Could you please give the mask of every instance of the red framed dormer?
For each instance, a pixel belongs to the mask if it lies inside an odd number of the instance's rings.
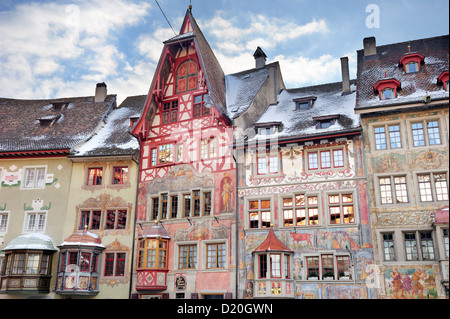
[[[448,92],[449,92],[449,70],[445,70],[447,71],[443,71],[439,76],[437,80],[437,83],[440,84],[442,83],[443,86],[445,91]]]
[[[409,52],[404,54],[402,57],[399,62],[399,66],[403,67],[404,71],[406,74],[415,73],[419,72],[421,70],[421,66],[424,62],[424,56],[416,52],[410,52],[410,46],[408,46],[408,50]]]
[[[385,78],[381,80],[380,80],[373,86],[375,93],[378,93],[380,100],[386,100],[393,99],[397,98],[397,94],[401,87],[401,82],[393,78]]]

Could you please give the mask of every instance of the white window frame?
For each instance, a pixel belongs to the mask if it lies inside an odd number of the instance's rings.
[[[48,211],[25,211],[23,229],[23,233],[30,233],[35,232],[44,233],[46,229],[46,227],[48,216]],[[44,216],[44,219],[42,229],[38,229],[39,222],[40,220],[39,216]],[[28,227],[30,226],[30,219],[33,214],[35,218],[34,224],[32,228]]]
[[[3,223],[6,219],[5,226],[4,230],[3,231],[0,227],[0,234],[4,234],[8,232],[8,228],[10,219],[10,211],[0,211],[0,226],[3,220]]]
[[[23,169],[23,176],[21,186],[22,191],[23,190],[38,189],[45,189],[47,170],[47,166],[24,166]],[[28,172],[28,171],[33,170],[34,170],[34,172],[33,181],[31,186],[27,186]],[[42,184],[37,186],[38,179],[36,178],[40,175],[36,173],[39,169],[43,169]]]

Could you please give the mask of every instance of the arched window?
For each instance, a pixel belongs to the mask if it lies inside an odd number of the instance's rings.
[[[197,76],[198,74],[197,63],[191,60],[187,60],[181,64],[178,68],[177,73],[177,93],[186,92],[186,91],[195,90],[197,87]]]

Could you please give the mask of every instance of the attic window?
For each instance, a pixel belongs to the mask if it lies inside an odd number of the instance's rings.
[[[317,122],[317,124],[316,128],[319,129],[325,129],[330,127],[335,124],[340,115],[338,114],[334,115],[323,116],[317,117],[313,117],[313,120]]]
[[[257,130],[257,134],[263,136],[267,136],[278,133],[279,131],[281,123],[282,122],[272,122],[268,123],[259,123],[255,124],[255,129]]]
[[[292,100],[295,102],[295,110],[306,110],[312,108],[314,101],[318,98],[314,96],[308,96],[310,97],[305,97]]]
[[[45,116],[38,119],[40,123],[41,126],[44,127],[50,126],[59,119],[60,115],[59,116],[55,115],[53,116]]]
[[[134,127],[134,126],[137,122],[139,118],[140,117],[131,117],[129,118],[130,122],[130,127]]]
[[[67,108],[67,107],[69,103],[67,102],[55,102],[57,103],[52,103],[53,108],[54,110],[58,110],[59,111],[64,109]]]
[[[397,93],[400,88],[401,84],[398,80],[391,78],[386,78],[382,80],[381,80],[376,83],[374,87],[374,91],[379,94],[380,101],[381,100],[387,100],[397,98]]]
[[[400,59],[399,64],[401,66],[403,65],[404,70],[406,74],[419,72],[421,68],[421,65],[424,61],[424,56],[418,53],[414,52],[408,52]]]
[[[438,84],[442,83],[443,86],[445,91],[448,92],[449,92],[449,71],[447,70],[443,72],[442,72],[438,78]]]

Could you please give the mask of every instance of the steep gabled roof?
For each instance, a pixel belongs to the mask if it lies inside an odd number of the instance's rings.
[[[0,118],[2,125],[0,125],[0,156],[15,156],[35,154],[42,152],[68,153],[71,148],[90,137],[103,117],[116,105],[116,95],[108,95],[104,102],[94,103],[94,96],[86,97],[70,97],[66,98],[38,100],[0,99]]]
[[[130,118],[139,118],[145,103],[146,95],[140,95],[126,98],[119,107],[115,109],[105,118],[105,122],[102,127],[98,130],[96,134],[85,143],[76,148],[74,157],[103,156],[109,156],[132,155],[139,147],[137,140],[130,133],[131,129],[130,124]]]
[[[137,136],[140,132],[145,131],[144,125],[144,119],[150,122],[155,113],[149,112],[150,105],[154,102],[153,91],[160,80],[157,76],[162,70],[167,61],[167,56],[170,51],[170,46],[177,46],[181,43],[189,41],[193,42],[197,51],[201,66],[201,68],[204,72],[205,78],[213,103],[222,114],[227,118],[226,101],[225,75],[217,59],[189,9],[185,16],[180,32],[180,34],[164,42],[165,46],[162,51],[161,56],[152,81],[145,104],[145,108],[139,121],[132,133]]]
[[[449,69],[448,59],[449,49],[449,35],[441,36],[386,45],[376,47],[376,56],[369,58],[364,58],[364,50],[357,50],[358,61],[357,64],[357,87],[358,87],[355,110],[370,108],[376,106],[386,106],[394,104],[421,102],[426,95],[430,95],[432,100],[441,99],[448,99],[449,94],[443,90],[441,86],[437,85],[438,78],[442,72]],[[374,85],[386,77],[395,79],[401,83],[401,89],[398,94],[398,98],[380,101],[379,97],[374,90]],[[414,53],[424,56],[424,62],[419,72],[406,74],[403,67],[399,64],[402,58],[409,53],[409,48]]]

